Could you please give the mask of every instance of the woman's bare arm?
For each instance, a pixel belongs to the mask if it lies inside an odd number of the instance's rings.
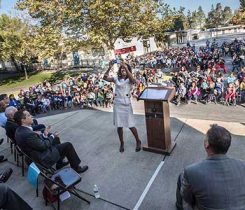
[[[111,60],[109,63],[109,68],[108,69],[104,74],[103,79],[109,82],[113,82],[114,81],[113,77],[111,77],[110,78],[109,73],[113,65]]]

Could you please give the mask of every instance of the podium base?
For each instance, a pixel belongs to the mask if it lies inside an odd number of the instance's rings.
[[[146,145],[143,146],[143,150],[146,151],[155,153],[160,154],[168,155],[169,156],[175,147],[176,146],[176,142],[172,142],[172,143],[169,149],[165,149],[165,150],[160,148],[150,147],[149,147]]]

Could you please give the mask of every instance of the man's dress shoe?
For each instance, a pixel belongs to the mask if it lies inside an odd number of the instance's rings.
[[[82,167],[80,166],[78,166],[78,167],[74,169],[77,173],[83,173],[88,170],[88,166],[86,165]]]

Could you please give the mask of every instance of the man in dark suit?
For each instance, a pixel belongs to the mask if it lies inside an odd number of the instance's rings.
[[[5,126],[6,134],[16,145],[15,139],[15,135],[16,129],[20,126],[15,122],[14,118],[14,114],[18,111],[17,108],[13,107],[14,106],[10,106],[5,109],[5,114],[7,118],[7,121]],[[45,132],[49,132],[50,128],[50,126],[49,125],[46,129],[46,126],[42,124],[38,124],[37,120],[32,119],[34,121],[31,126],[33,131],[40,134]],[[60,144],[60,140],[59,137],[53,134],[53,136],[50,132],[48,135],[48,139],[45,138],[44,135],[41,136],[43,140],[49,140],[51,141],[53,145],[58,144]]]
[[[208,158],[200,163],[193,164],[185,168],[183,173],[179,176],[176,195],[177,199],[176,206],[178,210],[185,209],[186,206],[202,210],[206,210],[210,209],[235,210],[245,209],[245,161],[230,158],[226,155],[231,143],[231,135],[225,128],[213,124],[207,133],[204,141],[204,145]]]
[[[36,161],[42,164],[47,167],[51,167],[52,165],[56,164],[56,168],[58,169],[64,166],[61,160],[65,157],[67,158],[72,168],[79,173],[85,172],[88,168],[88,166],[82,166],[84,167],[79,166],[81,161],[76,152],[72,144],[69,142],[54,145],[49,141],[45,140],[44,142],[42,138],[38,134],[33,131],[31,126],[33,121],[31,114],[27,111],[20,110],[15,113],[14,118],[19,126],[15,133],[15,137],[17,145],[28,155]],[[46,129],[43,134],[46,138],[48,136],[48,132]]]

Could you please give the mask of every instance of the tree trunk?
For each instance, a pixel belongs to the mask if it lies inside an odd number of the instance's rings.
[[[24,64],[24,67],[25,79],[28,80],[28,76],[26,66]]]
[[[12,56],[11,55],[11,60],[14,65],[17,72],[21,71],[20,70],[20,69],[14,57]]]
[[[21,68],[23,72],[24,70],[25,78],[27,81],[28,77],[26,65],[25,66],[22,62],[21,64]]]

